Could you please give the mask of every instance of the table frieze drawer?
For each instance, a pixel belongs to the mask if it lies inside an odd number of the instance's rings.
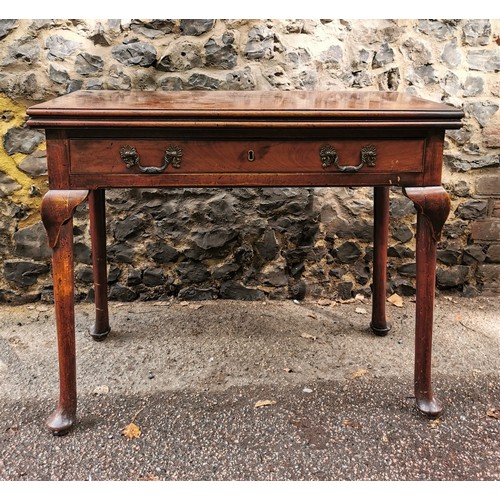
[[[315,141],[305,140],[218,140],[138,139],[129,138],[121,139],[112,138],[100,140],[90,139],[70,139],[71,174],[134,174],[151,175],[175,172],[186,174],[213,173],[302,173],[339,172],[388,173],[423,172],[425,139],[348,139]]]

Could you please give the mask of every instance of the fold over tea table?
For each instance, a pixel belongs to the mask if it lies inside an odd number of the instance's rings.
[[[372,331],[383,336],[390,330],[385,313],[389,188],[398,185],[417,208],[416,257],[416,318],[414,387],[417,407],[430,417],[437,417],[442,409],[431,388],[431,354],[436,265],[436,245],[450,209],[449,196],[441,185],[442,156],[445,129],[460,128],[463,112],[445,104],[431,102],[403,93],[347,91],[181,92],[97,91],[76,91],[28,109],[29,126],[46,129],[49,190],[42,200],[42,218],[53,254],[53,274],[60,380],[60,399],[56,410],[48,420],[48,427],[56,434],[66,433],[75,422],[77,401],[74,311],[73,216],[78,205],[88,200],[95,288],[96,319],[91,335],[97,340],[103,340],[110,332],[107,297],[105,188],[258,187],[370,186],[374,188],[374,238]]]

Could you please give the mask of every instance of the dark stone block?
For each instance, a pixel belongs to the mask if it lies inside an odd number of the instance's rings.
[[[74,258],[75,262],[78,262],[84,264],[92,264],[91,248],[85,244],[80,242],[74,243]]]
[[[398,273],[404,276],[415,277],[416,275],[416,263],[407,263],[402,265],[397,268]]]
[[[407,198],[403,196],[396,197],[391,197],[389,207],[391,217],[398,218],[407,216],[416,213],[413,202]]]
[[[8,155],[12,155],[15,153],[31,154],[38,146],[41,143],[45,140],[45,134],[35,129],[30,129],[26,127],[15,127],[10,129],[4,134],[3,141],[4,148]]]
[[[128,271],[127,282],[127,286],[136,286],[142,284],[142,272],[140,269],[130,268]]]
[[[171,19],[154,19],[147,22],[143,22],[139,20],[133,19],[130,25],[131,30],[135,32],[143,35],[151,39],[162,37],[173,32],[176,24],[175,20]]]
[[[17,19],[0,19],[0,40],[4,38],[13,30],[17,27]]]
[[[267,261],[272,261],[276,256],[279,250],[279,246],[276,240],[275,236],[274,231],[269,229],[270,230],[266,230],[263,236],[260,240],[255,243],[256,250],[263,259]]]
[[[414,258],[415,254],[415,252],[411,249],[402,245],[396,245],[388,248],[388,256],[390,257],[403,258]]]
[[[193,73],[189,78],[187,83],[190,88],[196,90],[217,90],[221,86],[222,82],[217,79],[201,73]]]
[[[307,286],[305,282],[301,280],[299,281],[290,283],[288,287],[288,295],[290,299],[297,300],[302,300],[305,298],[307,291]]]
[[[93,284],[94,280],[93,270],[92,267],[84,266],[86,267],[81,267],[76,273],[76,277],[78,281],[88,284]]]
[[[115,301],[126,302],[132,302],[137,298],[137,294],[132,290],[118,283],[115,284],[110,287],[109,300]]]
[[[465,283],[469,270],[469,266],[458,265],[449,268],[443,269],[439,268],[437,271],[437,286],[444,289],[456,287]]]
[[[134,250],[131,246],[126,243],[120,243],[112,245],[108,248],[108,255],[110,259],[116,262],[126,263],[131,264],[133,263],[134,255]]]
[[[251,29],[248,35],[248,40],[244,52],[245,56],[249,59],[255,60],[264,59],[262,58],[268,59],[272,58],[274,46],[274,32],[265,26],[259,26]]]
[[[464,265],[471,265],[484,262],[486,258],[486,256],[481,246],[472,244],[474,245],[469,245],[464,248],[462,260]]]
[[[29,286],[35,284],[39,275],[47,274],[50,269],[48,265],[27,261],[11,261],[9,260],[4,262],[4,275],[7,280],[15,283],[21,286]]]
[[[369,242],[373,241],[373,225],[371,221],[361,219],[357,219],[348,221],[339,218],[335,220],[331,226],[334,233],[341,239],[358,239],[362,241]]]
[[[261,300],[265,299],[265,294],[261,290],[248,288],[241,284],[233,281],[232,281],[222,283],[220,290],[220,295],[222,299],[242,300],[246,301]]]
[[[500,263],[500,244],[493,244],[489,246],[486,256],[486,261],[489,263]]]
[[[144,231],[145,223],[141,216],[133,215],[115,223],[114,234],[115,238],[119,241],[124,241]]]
[[[237,52],[235,48],[232,44],[234,40],[234,37],[223,36],[221,45],[215,39],[211,38],[208,40],[204,47],[205,51],[205,55],[206,65],[210,67],[214,67],[222,69],[231,69],[235,67],[237,62]]]
[[[153,268],[146,268],[143,273],[142,279],[142,283],[147,286],[151,287],[158,286],[164,284],[165,278],[163,274],[161,269]]]
[[[20,162],[18,166],[19,170],[20,170],[28,175],[32,178],[36,178],[42,176],[47,175],[47,163],[46,152],[38,150]]]
[[[80,44],[71,40],[65,38],[59,35],[51,35],[46,39],[45,47],[48,51],[47,58],[50,60],[64,60],[74,53],[78,48]]]
[[[213,29],[215,25],[215,19],[181,19],[179,30],[182,35],[191,36],[198,36],[203,34]]]
[[[231,229],[215,227],[207,230],[195,232],[192,237],[195,244],[202,249],[205,250],[219,249],[224,247],[238,236],[238,234],[235,230]]]
[[[345,263],[351,263],[356,261],[360,257],[362,253],[360,247],[355,242],[349,241],[344,243],[337,248],[333,250],[335,256],[340,262]]]
[[[251,68],[248,66],[240,70],[237,70],[226,75],[226,81],[223,87],[228,90],[252,90],[256,87],[256,82]]]
[[[18,256],[35,260],[45,260],[51,258],[52,253],[49,247],[46,232],[43,224],[40,222],[19,230],[14,235],[15,248],[14,249],[14,254]]]
[[[20,61],[31,64],[39,60],[40,54],[40,47],[38,41],[35,39],[30,37],[26,37],[13,41],[8,48],[7,55],[1,64],[6,65]]]
[[[169,245],[162,241],[148,244],[147,251],[148,256],[158,263],[166,263],[175,261],[179,257],[179,252],[173,247]]]
[[[337,294],[339,299],[343,300],[347,300],[351,298],[352,297],[353,283],[351,282],[343,281],[338,284],[337,289]]]
[[[405,243],[413,239],[413,233],[410,227],[406,224],[402,224],[393,229],[392,234],[393,238],[403,243]]]
[[[101,73],[104,66],[104,62],[102,58],[98,56],[87,53],[81,53],[76,56],[75,63],[75,70],[78,74],[86,76],[95,75]]]
[[[148,67],[153,65],[156,60],[156,50],[154,46],[148,43],[132,42],[133,43],[124,44],[113,47],[112,52],[112,56],[121,63],[128,66],[137,66]]]
[[[194,301],[211,300],[217,297],[217,291],[213,288],[209,288],[203,289],[192,287],[187,287],[179,290],[178,298],[182,300]]]
[[[470,19],[465,22],[463,29],[464,39],[467,45],[474,46],[483,46],[488,45],[492,33],[490,20],[486,19]]]
[[[437,260],[442,263],[450,266],[458,264],[461,253],[459,249],[451,248],[447,248],[445,249],[441,249],[437,251]]]
[[[370,267],[360,264],[358,264],[352,267],[352,271],[355,277],[357,283],[361,285],[366,285],[370,279],[371,276]]]
[[[115,266],[111,266],[108,272],[107,276],[107,280],[108,284],[115,283],[120,278],[121,274],[121,270],[119,267]]]
[[[177,266],[176,270],[180,280],[184,283],[200,283],[210,278],[210,274],[207,268],[204,264],[197,262],[188,262],[182,262]]]
[[[240,269],[240,265],[236,263],[229,263],[221,265],[212,272],[212,277],[217,280],[227,280],[235,275]]]

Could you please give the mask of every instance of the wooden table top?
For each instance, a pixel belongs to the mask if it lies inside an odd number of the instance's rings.
[[[462,111],[447,104],[437,103],[404,93],[368,91],[140,91],[80,90],[30,107],[27,112],[30,118],[29,124],[36,127],[93,126],[178,126],[209,125],[216,126],[233,123],[281,122],[285,126],[295,126],[301,123],[315,123],[320,126],[361,126],[373,123],[383,126],[395,126],[403,124],[412,124],[416,126],[436,126],[446,128],[457,128],[461,126]]]

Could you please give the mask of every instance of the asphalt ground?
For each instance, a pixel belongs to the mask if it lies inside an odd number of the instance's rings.
[[[393,328],[386,338],[375,337],[368,329],[370,301],[336,302],[244,302],[226,301],[150,303],[110,303],[112,334],[103,342],[94,342],[88,335],[94,309],[90,303],[76,305],[79,408],[77,424],[67,436],[55,437],[45,428],[45,421],[57,401],[58,382],[53,305],[0,306],[0,477],[5,483],[42,482],[119,482],[231,484],[305,484],[418,482],[429,485],[434,482],[480,482],[495,487],[500,477],[500,311],[498,297],[465,298],[439,295],[436,300],[433,360],[434,389],[446,408],[441,418],[431,421],[416,411],[412,392],[413,360],[414,303],[405,298],[403,307],[387,306]],[[290,498],[302,489],[298,486],[285,495]]]

